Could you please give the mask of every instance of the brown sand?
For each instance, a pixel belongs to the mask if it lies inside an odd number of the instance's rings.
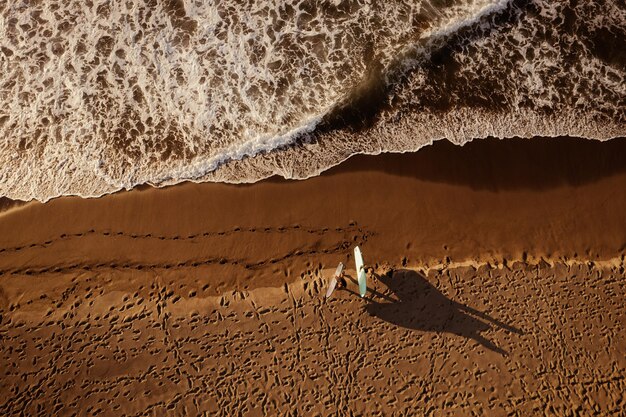
[[[363,415],[454,415],[623,414],[626,396],[624,252],[626,236],[626,139],[602,143],[573,139],[478,141],[460,149],[442,141],[415,154],[357,157],[319,177],[298,182],[271,179],[254,185],[186,184],[159,190],[146,188],[95,199],[66,198],[17,206],[0,214],[0,347],[3,359],[0,370],[0,415],[163,415],[197,414],[247,415]],[[326,304],[322,297],[329,276],[339,260],[350,264],[353,245],[359,244],[378,277],[369,280],[374,291],[368,301],[355,296],[353,282]]]

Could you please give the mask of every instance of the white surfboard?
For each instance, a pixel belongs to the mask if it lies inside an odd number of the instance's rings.
[[[343,263],[340,262],[337,268],[333,277],[330,282],[329,287],[326,293],[326,298],[329,298],[332,294],[338,282],[338,278],[341,274],[343,271],[344,267]]]
[[[358,277],[359,290],[361,297],[364,297],[367,291],[366,272],[364,268],[364,263],[360,249],[357,245],[354,249],[355,262],[356,268],[357,277]]]

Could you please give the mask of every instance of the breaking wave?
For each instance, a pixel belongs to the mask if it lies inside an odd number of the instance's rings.
[[[355,153],[410,152],[444,137],[459,144],[481,137],[577,136],[601,140],[624,135],[626,100],[626,8],[622,1],[508,0],[283,1],[251,0],[244,1],[146,0],[136,2],[28,0],[0,6],[0,197],[46,200],[61,195],[97,196],[144,183],[163,185],[186,181],[252,182],[276,174],[292,179],[313,176]]]

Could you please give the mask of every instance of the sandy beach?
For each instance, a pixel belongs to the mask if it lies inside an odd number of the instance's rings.
[[[604,0],[193,1],[189,0],[86,1],[40,0],[0,3],[0,417],[339,416],[626,416],[626,1]],[[344,264],[345,276],[333,276]]]
[[[626,405],[626,321],[624,256],[626,249],[626,139],[599,142],[573,138],[477,140],[460,148],[442,140],[415,153],[357,156],[315,178],[296,182],[275,178],[249,185],[185,183],[159,190],[148,186],[95,199],[61,197],[44,204],[3,202],[0,217],[0,369],[0,415],[109,415],[113,416],[194,415],[621,415]],[[362,299],[355,293],[353,247],[359,245],[370,268],[368,297]],[[338,262],[347,264],[348,286],[324,300],[327,285]]]

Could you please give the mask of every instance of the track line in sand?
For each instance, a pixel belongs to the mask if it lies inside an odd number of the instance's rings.
[[[281,262],[295,257],[338,253],[346,251],[355,243],[355,238],[350,239],[344,239],[333,246],[327,247],[323,249],[316,249],[312,248],[307,250],[297,249],[282,255],[256,262],[246,262],[242,259],[234,259],[223,257],[214,257],[202,259],[195,259],[174,263],[122,263],[106,262],[87,264],[75,264],[64,266],[51,266],[42,268],[30,267],[0,270],[0,276],[5,275],[33,275],[53,273],[57,274],[61,274],[79,271],[83,271],[92,272],[105,269],[126,270],[165,270],[177,268],[193,268],[203,266],[219,264],[223,265],[228,264],[241,267],[248,270],[255,270],[264,266]],[[370,234],[364,233],[356,236],[356,243],[361,244],[366,241]]]
[[[92,229],[84,232],[76,233],[64,233],[55,238],[48,239],[42,242],[39,242],[4,248],[0,248],[0,253],[19,252],[27,249],[36,248],[46,248],[58,242],[89,236],[116,237],[123,237],[133,239],[152,239],[164,241],[182,241],[203,238],[222,237],[240,233],[283,233],[299,231],[311,234],[323,235],[329,232],[335,232],[340,233],[344,232],[363,231],[354,224],[346,227],[327,228],[327,227],[319,228],[297,225],[290,226],[254,227],[249,228],[239,227],[221,231],[208,231],[195,233],[184,236],[180,235],[166,235],[130,233],[131,232],[105,230],[99,231]]]

